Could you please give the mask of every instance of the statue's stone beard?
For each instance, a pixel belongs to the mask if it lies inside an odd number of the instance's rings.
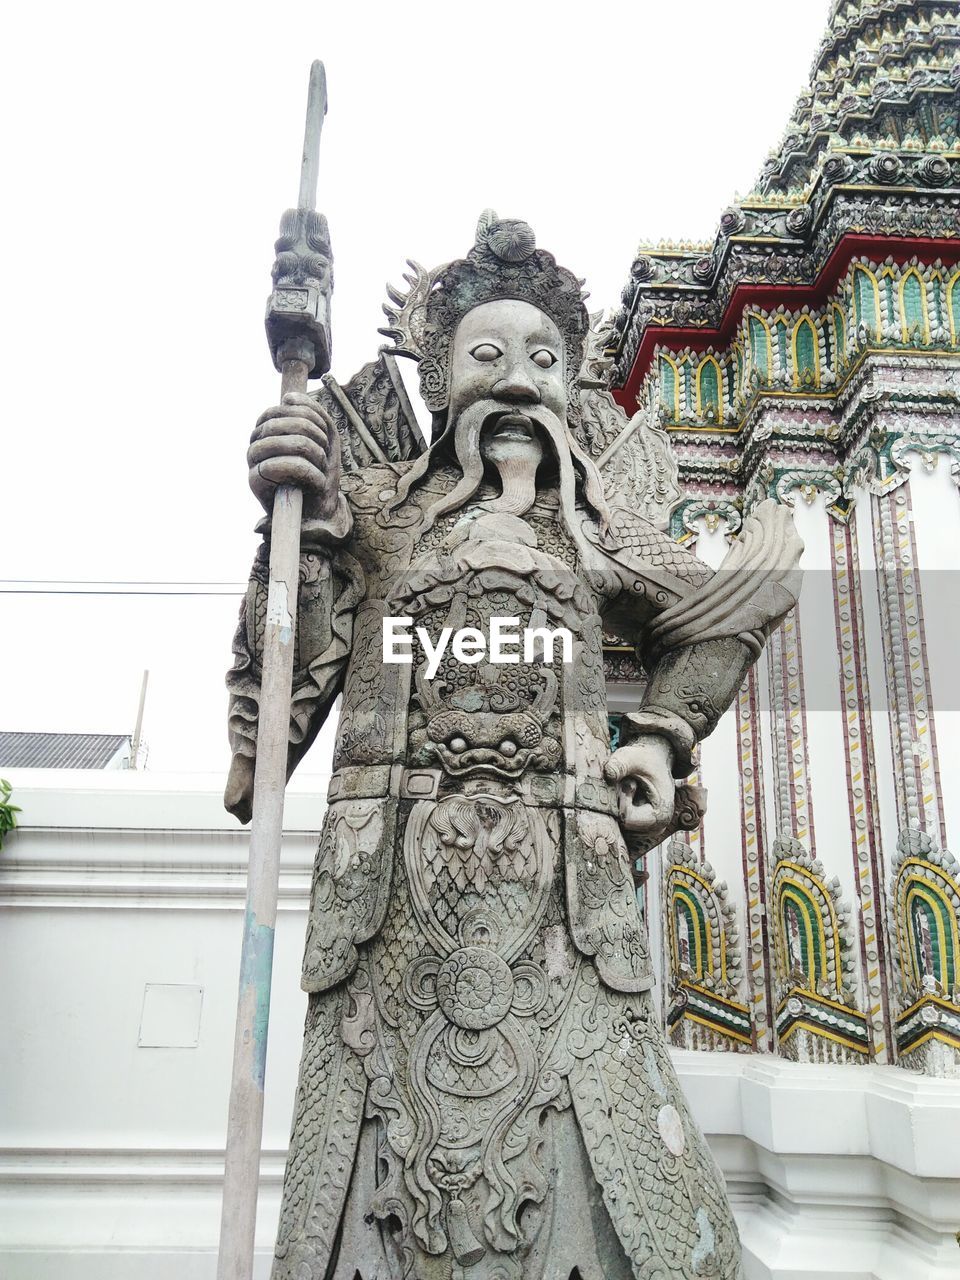
[[[609,536],[609,514],[600,477],[591,459],[581,450],[563,419],[542,404],[513,407],[491,399],[482,399],[465,407],[402,478],[389,508],[400,506],[416,483],[427,473],[438,452],[450,446],[463,475],[454,488],[425,511],[423,531],[429,530],[440,517],[465,505],[477,492],[483,480],[486,463],[480,447],[481,433],[494,429],[499,418],[518,413],[531,421],[546,441],[557,465],[561,522],[579,546],[582,542],[581,519],[576,510],[576,483],[579,470],[586,500],[598,521],[601,535]],[[536,502],[538,469],[547,458],[543,453],[534,458],[532,449],[527,457],[495,459],[489,463],[499,472],[502,486],[501,494],[480,504],[486,510],[522,516]]]
[[[487,473],[495,471],[500,480],[501,494],[478,504],[487,512],[500,512],[521,517],[533,506],[537,496],[537,471],[544,457],[544,446],[527,415],[506,415],[517,422],[515,430],[526,436],[512,435],[508,438],[501,436],[504,424],[503,416],[483,426],[480,438],[480,449],[485,461]]]

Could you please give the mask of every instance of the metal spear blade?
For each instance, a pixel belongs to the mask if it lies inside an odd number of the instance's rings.
[[[319,163],[319,150],[322,127],[327,108],[327,94],[325,69],[322,61],[316,60],[311,64],[305,122],[298,204],[299,209],[314,209],[316,205]]]

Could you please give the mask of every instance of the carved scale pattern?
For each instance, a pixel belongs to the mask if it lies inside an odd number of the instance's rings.
[[[645,520],[637,518],[620,507],[613,512],[613,532],[624,551],[651,567],[666,570],[682,580],[698,585],[710,579],[711,571],[669,536]]]

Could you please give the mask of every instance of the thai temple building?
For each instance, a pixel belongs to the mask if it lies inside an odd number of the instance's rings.
[[[673,535],[715,565],[757,502],[769,498],[792,506],[805,547],[803,596],[702,752],[698,780],[711,794],[703,823],[647,857],[642,879],[647,918],[662,961],[664,1013],[674,1045],[779,1056],[803,1062],[890,1063],[932,1076],[960,1075],[960,866],[948,847],[960,841],[955,641],[949,616],[960,570],[960,8],[948,0],[838,1],[786,130],[748,196],[720,213],[718,231],[710,243],[642,245],[632,263],[620,306],[601,335],[593,370],[634,425],[635,448],[625,431],[614,468],[627,486],[665,432],[679,475],[663,460],[664,519]],[[607,653],[613,730],[640,676],[632,655],[611,637]]]

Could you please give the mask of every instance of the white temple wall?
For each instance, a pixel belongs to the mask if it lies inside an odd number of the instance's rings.
[[[924,602],[926,658],[932,687],[940,779],[948,849],[960,844],[960,788],[957,784],[960,755],[960,585],[960,496],[955,478],[950,474],[950,457],[932,455],[938,459],[933,471],[918,463],[914,454],[909,483],[911,489],[913,521]]]
[[[714,732],[700,747],[701,776],[708,791],[708,807],[704,822],[704,854],[719,878],[726,882],[735,900],[742,897],[742,856],[740,842],[740,828],[737,762],[737,727],[735,710],[729,709],[721,718]]]
[[[25,824],[0,854],[0,1017],[6,1033],[0,1040],[0,1199],[0,1277],[15,1280],[210,1280],[214,1277],[231,1043],[238,966],[246,837],[221,810],[216,784],[130,773],[92,780],[10,771]],[[956,1276],[956,1180],[960,1175],[960,1081],[930,1080],[886,1066],[803,1066],[769,1055],[677,1051],[675,1057],[682,1083],[724,1169],[742,1232],[747,1280],[936,1280]],[[295,780],[288,802],[269,1046],[256,1277],[268,1275],[300,1048],[304,1001],[298,983],[307,894],[325,781],[316,777]]]
[[[799,610],[807,734],[808,778],[814,820],[812,826],[814,849],[828,876],[839,878],[843,899],[849,904],[855,903],[857,888],[851,848],[849,803],[842,721],[837,631],[834,610],[830,543],[832,518],[827,513],[822,493],[809,504],[798,496],[794,506],[795,525],[805,545],[801,565],[804,575]]]
[[[865,682],[870,698],[877,819],[884,870],[884,883],[888,880],[891,861],[896,847],[898,824],[896,792],[893,773],[893,755],[891,709],[884,655],[877,582],[878,572],[874,540],[873,510],[869,493],[864,490],[857,490],[853,518],[856,530],[861,581],[863,585],[862,605],[866,658]]]
[[[740,815],[737,717],[735,708],[731,707],[723,714],[714,731],[699,747],[700,781],[708,790],[708,806],[703,825],[703,853],[721,881],[726,882],[733,900],[742,906],[743,894],[743,874],[740,835]],[[693,552],[712,568],[718,568],[730,548],[723,523],[713,532],[702,525]]]

